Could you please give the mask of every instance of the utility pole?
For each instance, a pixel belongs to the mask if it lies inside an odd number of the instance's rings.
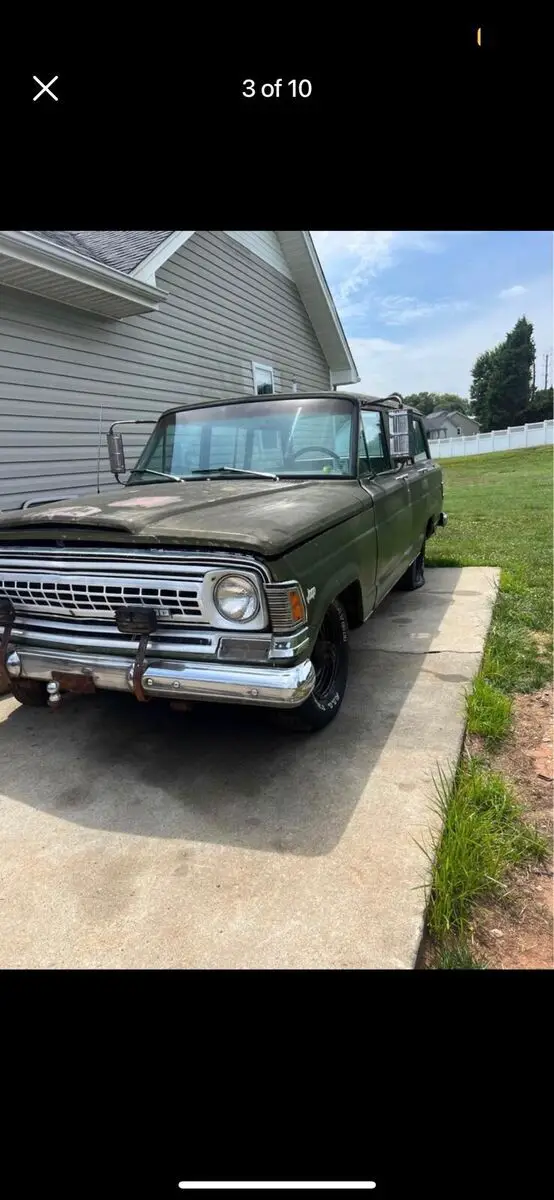
[[[544,386],[544,390],[547,391],[548,385],[548,373],[549,359],[549,355],[550,354],[546,353],[545,358],[545,367]]]

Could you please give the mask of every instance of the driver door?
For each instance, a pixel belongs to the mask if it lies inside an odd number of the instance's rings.
[[[384,414],[376,410],[361,410],[360,467],[360,483],[373,499],[377,540],[377,585],[376,604],[380,602],[399,579],[409,565],[412,546],[412,518],[408,472],[394,469],[391,463],[389,449],[384,427]]]

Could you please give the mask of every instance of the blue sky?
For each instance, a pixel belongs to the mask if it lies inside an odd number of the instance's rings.
[[[336,304],[361,377],[358,388],[375,395],[397,390],[404,394],[421,391],[452,392],[468,397],[473,364],[478,354],[500,342],[522,314],[533,323],[537,353],[537,386],[543,386],[544,354],[553,350],[553,234],[549,231],[312,231],[312,236]]]

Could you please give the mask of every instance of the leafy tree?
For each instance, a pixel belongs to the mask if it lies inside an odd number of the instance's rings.
[[[427,415],[434,409],[434,395],[427,392],[416,393],[404,397],[404,401],[406,405],[417,408],[423,415]]]
[[[438,409],[444,409],[450,411],[457,411],[471,415],[471,406],[469,401],[456,394],[446,393],[436,393],[422,392],[404,397],[404,401],[408,405],[416,408],[425,415],[429,415],[432,412]]]
[[[536,390],[525,414],[526,422],[540,421],[553,419],[554,413],[554,387],[545,389]]]
[[[523,315],[502,343],[478,357],[472,370],[471,396],[474,401],[474,413],[483,431],[524,423],[532,396],[532,372],[536,354],[532,325]]]
[[[470,395],[473,401],[473,413],[483,432],[489,431],[492,427],[490,423],[490,403],[491,391],[494,387],[494,378],[496,363],[500,351],[500,347],[481,353],[477,359],[472,369],[472,383],[470,389]]]

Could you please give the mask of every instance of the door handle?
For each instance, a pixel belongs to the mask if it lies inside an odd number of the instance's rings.
[[[406,481],[410,478],[408,474],[397,475],[396,477],[398,481]]]

